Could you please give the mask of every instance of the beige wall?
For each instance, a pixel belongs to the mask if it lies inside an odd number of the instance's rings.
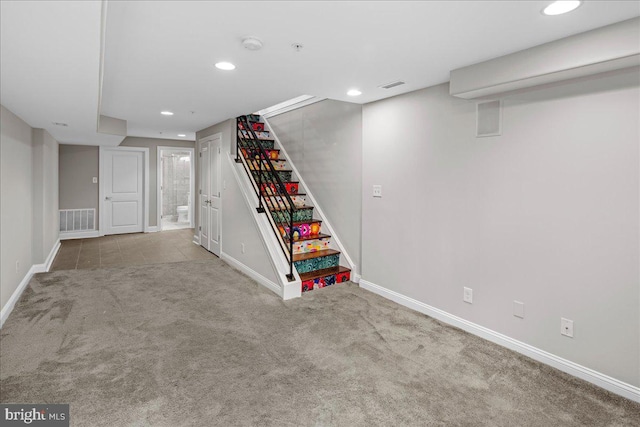
[[[326,100],[270,118],[269,123],[286,150],[292,162],[300,173],[346,250],[359,269],[361,265],[361,249],[362,139],[362,105],[330,100]]]
[[[57,143],[46,131],[32,128],[17,116],[3,106],[0,106],[0,280],[0,305],[4,311],[8,301],[34,264],[43,264],[51,252],[58,239],[57,208],[57,174],[58,168]]]
[[[523,92],[503,98],[503,136],[475,139],[476,103],[449,96],[448,83],[365,105],[363,110],[362,275],[363,279],[635,386],[640,386],[639,168],[640,114],[640,74],[634,69]],[[575,337],[571,339],[560,335],[560,317],[575,321]],[[513,317],[512,306],[514,299],[525,303],[525,319]],[[463,303],[463,287],[473,288],[474,304]],[[383,199],[371,197],[373,184],[383,185]]]
[[[95,146],[65,145],[61,144],[59,148],[59,205],[60,209],[87,209],[92,208],[96,209],[96,229],[99,222],[99,217],[98,184],[92,181],[94,177],[99,177],[99,147]]]
[[[126,137],[119,146],[138,147],[144,147],[149,148],[149,224],[151,226],[157,226],[157,165],[157,146],[189,148],[194,148],[194,141],[175,140],[135,137]]]

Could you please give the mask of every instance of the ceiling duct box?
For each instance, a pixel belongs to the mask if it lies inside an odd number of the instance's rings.
[[[628,20],[558,40],[494,59],[454,70],[450,72],[450,94],[459,98],[471,99],[490,96],[516,90],[640,65],[640,17]]]

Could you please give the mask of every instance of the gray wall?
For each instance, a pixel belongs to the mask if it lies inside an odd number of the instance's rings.
[[[99,147],[95,146],[65,145],[61,144],[59,147],[59,209],[87,209],[92,208],[96,209],[96,213],[95,224],[97,229],[99,222],[98,184],[92,181],[93,177],[99,177]]]
[[[502,137],[475,138],[475,103],[448,96],[448,83],[365,105],[363,110],[362,275],[364,279],[635,386],[640,386],[639,173],[640,97],[638,68],[512,95],[504,99]],[[560,317],[575,321],[575,337],[571,339],[560,335]],[[512,300],[525,302],[525,320],[512,316]],[[463,286],[474,289],[473,305],[462,302]],[[383,199],[371,197],[373,184],[383,185]]]
[[[33,129],[17,116],[3,106],[0,106],[0,270],[0,304],[3,308],[33,264],[43,264],[58,240],[57,214],[57,143],[46,131]],[[16,270],[16,261],[19,266]]]
[[[270,118],[268,121],[313,195],[354,262],[361,266],[361,247],[362,141],[362,105],[330,100],[326,100]]]
[[[198,195],[200,186],[199,165],[200,159],[198,142],[207,137],[218,133],[222,133],[222,140],[223,152],[231,152],[235,153],[236,136],[234,132],[235,124],[235,119],[229,119],[225,121],[208,127],[197,132],[196,133],[196,184],[196,192]],[[196,195],[196,210],[195,214],[196,228],[196,235],[199,224],[200,211],[198,198]]]
[[[45,129],[33,129],[32,133],[33,149],[33,172],[34,176],[33,195],[33,243],[34,264],[43,263],[46,259],[59,237],[59,220],[58,207],[59,199],[58,195],[59,177],[59,144]]]
[[[207,137],[218,133],[222,133],[222,177],[223,181],[222,198],[221,243],[221,250],[228,255],[275,283],[279,282],[276,274],[251,213],[242,196],[239,185],[234,176],[232,168],[236,166],[235,162],[229,161],[229,154],[235,155],[236,135],[234,131],[235,127],[235,119],[230,119],[202,130],[196,133],[196,140],[199,141]],[[200,188],[200,177],[196,176],[197,188]],[[198,210],[196,232],[199,224],[199,208]],[[241,250],[241,244],[245,244],[245,254]],[[196,158],[199,163],[200,158],[197,154]]]
[[[157,226],[157,146],[194,148],[195,141],[175,140],[135,137],[126,137],[119,146],[138,147],[144,147],[149,148],[149,226]]]

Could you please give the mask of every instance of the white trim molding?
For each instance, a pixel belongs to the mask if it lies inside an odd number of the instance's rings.
[[[584,380],[616,394],[636,402],[640,402],[640,388],[616,379],[545,351],[474,323],[441,310],[409,297],[375,284],[364,279],[360,279],[360,287],[421,313],[502,346],[571,375]]]
[[[149,226],[146,231],[148,233],[152,233],[162,231],[159,228],[159,226]]]
[[[44,263],[32,265],[23,278],[5,305],[0,312],[0,329],[2,327],[26,288],[34,274],[44,272],[48,272],[60,248],[61,244],[59,238],[55,243]]]
[[[91,230],[93,231],[70,232],[61,232],[59,235],[60,240],[82,239],[100,237],[100,234],[98,230]]]
[[[195,192],[196,185],[195,182],[196,177],[195,172],[195,148],[166,146],[158,146],[156,152],[156,189],[157,225],[156,230],[152,231],[150,226],[149,232],[162,231],[162,222],[161,218],[162,214],[162,151],[175,152],[188,152],[190,160],[190,185],[189,189],[190,195],[189,214],[190,228],[195,228],[195,213],[196,205],[195,201],[197,196]]]
[[[231,256],[222,251],[221,252],[221,259],[236,269],[242,272],[260,284],[264,286],[277,294],[281,296],[283,295],[283,289],[279,285],[263,276]]]

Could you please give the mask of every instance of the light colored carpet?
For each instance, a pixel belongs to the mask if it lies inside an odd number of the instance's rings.
[[[348,283],[310,292],[301,298],[286,302],[217,259],[210,261],[196,261],[89,270],[61,271],[37,275],[5,324],[0,337],[0,400],[4,403],[70,403],[72,426],[372,426],[425,425],[512,426],[638,426],[640,406],[469,334],[402,307]]]

